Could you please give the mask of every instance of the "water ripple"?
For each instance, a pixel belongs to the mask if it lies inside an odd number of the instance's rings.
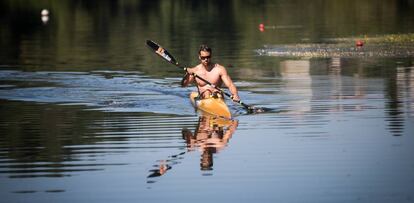
[[[107,71],[95,72],[27,72],[2,70],[0,73],[0,78],[3,88],[0,88],[0,99],[16,100],[23,101],[31,101],[43,103],[51,103],[89,106],[93,109],[104,111],[127,112],[141,112],[164,113],[183,115],[194,115],[194,111],[187,106],[189,90],[186,90],[174,84],[179,79],[158,80],[160,79],[151,79],[138,72]]]

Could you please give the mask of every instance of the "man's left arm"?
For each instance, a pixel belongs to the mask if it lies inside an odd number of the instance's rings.
[[[234,84],[227,72],[225,68],[223,67],[222,66],[220,73],[221,71],[221,78],[223,82],[228,88],[232,95],[232,99],[235,101],[239,101],[240,99],[238,95],[238,91],[236,86]]]

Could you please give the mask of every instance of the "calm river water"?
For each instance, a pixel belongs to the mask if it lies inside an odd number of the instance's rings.
[[[0,195],[3,202],[214,202],[414,202],[414,23],[414,2],[393,0],[335,1],[165,1],[55,1],[5,0],[0,3],[0,46]],[[181,64],[190,66],[198,64],[198,45],[207,42],[213,49],[213,60],[226,66],[246,104],[268,109],[263,114],[248,114],[242,107],[227,100],[235,120],[224,121],[200,115],[191,106],[188,96],[194,87],[180,88],[182,71],[160,59],[145,47],[145,39],[151,39],[163,45]],[[41,16],[41,9],[49,9],[49,15]],[[355,46],[360,40],[364,46]]]

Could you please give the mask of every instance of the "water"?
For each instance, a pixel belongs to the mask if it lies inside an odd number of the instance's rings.
[[[0,122],[0,194],[5,202],[159,202],[163,201],[236,202],[412,202],[414,186],[414,136],[414,75],[412,34],[414,30],[411,1],[315,1],[305,7],[301,1],[223,2],[173,1],[103,1],[97,2],[72,1],[46,2],[2,1],[0,19],[3,24],[0,37]],[[181,70],[162,60],[145,47],[145,39],[151,39],[161,44],[183,65],[196,65],[197,61],[197,46],[204,41],[213,46],[213,59],[227,67],[239,90],[242,100],[247,104],[266,109],[264,113],[248,114],[240,105],[227,101],[234,116],[234,121],[218,120],[202,116],[191,107],[188,96],[194,87],[180,88]],[[49,20],[42,23],[39,11],[44,8],[50,8]],[[364,47],[355,47],[355,40],[364,40]],[[346,16],[339,13],[353,13],[353,17]],[[264,30],[260,30],[259,23],[264,23]]]

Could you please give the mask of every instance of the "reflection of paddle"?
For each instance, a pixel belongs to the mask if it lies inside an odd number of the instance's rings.
[[[162,47],[156,43],[150,40],[147,40],[146,43],[149,48],[150,48],[158,55],[168,62],[178,67],[184,69],[182,70],[187,71],[187,67],[180,66],[179,64],[171,54],[166,50]],[[263,109],[258,109],[248,105],[242,102],[241,100],[237,101],[233,100],[233,96],[232,96],[228,93],[224,91],[220,88],[212,84],[208,81],[201,77],[195,74],[192,75],[206,83],[210,86],[223,93],[230,98],[235,102],[240,104],[241,105],[250,113],[258,113],[263,112]]]

